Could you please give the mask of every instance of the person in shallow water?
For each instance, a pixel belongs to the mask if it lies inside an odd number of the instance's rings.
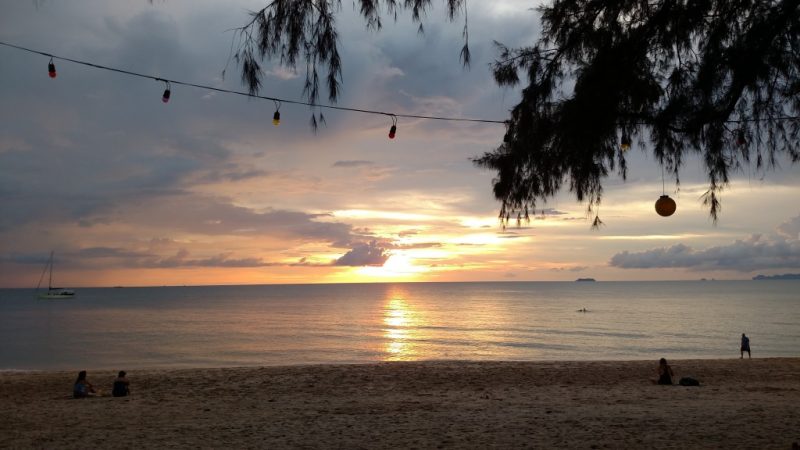
[[[671,368],[668,364],[665,358],[661,358],[659,362],[658,374],[659,376],[657,384],[662,385],[672,385],[672,377],[674,374]]]
[[[118,376],[114,381],[112,389],[112,396],[117,397],[122,397],[126,396],[130,394],[129,383],[128,379],[126,377],[126,371],[119,371]]]
[[[73,388],[73,398],[85,398],[94,395],[95,391],[91,383],[90,384],[86,378],[87,374],[85,370],[84,371],[80,371],[77,378]]]
[[[743,353],[746,351],[748,354],[748,358],[751,358],[750,343],[750,341],[748,337],[743,333],[742,334],[741,338],[740,353],[740,359],[743,359]]]

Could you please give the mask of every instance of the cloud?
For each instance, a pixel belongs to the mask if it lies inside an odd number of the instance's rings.
[[[237,168],[228,168],[221,170],[210,170],[197,178],[197,182],[212,183],[229,181],[233,182],[246,180],[254,178],[260,178],[270,175],[269,171],[258,169],[246,169],[235,167]]]
[[[517,239],[527,237],[527,236],[518,234],[513,232],[506,231],[504,232],[496,235],[500,239]]]
[[[397,67],[383,67],[376,70],[373,74],[378,77],[385,78],[389,78],[400,77],[405,76],[405,72],[401,69]]]
[[[674,268],[710,270],[731,270],[741,272],[748,272],[767,269],[800,269],[800,239],[787,239],[779,235],[765,237],[759,234],[755,234],[744,240],[738,240],[731,244],[703,249],[696,249],[680,243],[667,248],[658,248],[636,253],[625,251],[614,255],[609,262],[610,266],[626,269],[641,269]]]
[[[87,247],[75,251],[61,253],[57,257],[64,265],[73,268],[121,267],[150,268],[205,267],[259,267],[285,265],[290,264],[265,262],[259,258],[231,258],[232,252],[222,253],[204,258],[190,258],[190,251],[184,248],[178,249],[172,256],[160,256],[154,253],[113,247]],[[19,254],[5,259],[18,264],[43,264],[42,255],[32,253],[23,255]]]
[[[390,255],[385,248],[380,247],[376,241],[371,242],[358,245],[344,255],[333,262],[333,266],[382,266],[386,261]]]
[[[335,168],[356,169],[360,169],[359,174],[355,175],[364,180],[373,182],[383,180],[389,177],[395,170],[394,168],[378,166],[375,162],[366,160],[340,160],[331,165]]]
[[[192,259],[188,258],[189,253],[185,250],[180,250],[174,257],[144,261],[140,266],[141,267],[169,268],[180,267],[213,267],[232,268],[255,267],[261,267],[270,266],[275,264],[263,262],[260,258],[230,258],[230,254],[219,254],[208,258]]]
[[[434,242],[418,242],[420,243],[402,244],[393,244],[387,243],[385,247],[396,249],[405,249],[403,250],[412,249],[421,249],[438,248],[442,247],[442,243]]]
[[[581,272],[586,270],[590,268],[587,266],[570,266],[568,267],[554,267],[549,269],[550,271],[557,272]]]
[[[800,240],[800,214],[798,216],[788,220],[777,227],[776,230],[778,234],[788,239]]]
[[[148,257],[150,255],[118,248],[104,247],[90,247],[81,249],[77,252],[77,256],[81,258],[137,258]]]
[[[371,166],[375,164],[373,161],[361,160],[340,160],[342,161],[337,161],[331,166],[336,167],[340,167],[349,168],[356,167]]]
[[[260,211],[234,204],[228,199],[195,194],[183,194],[153,198],[146,202],[140,202],[135,205],[129,205],[123,210],[114,211],[115,218],[124,223],[175,231],[197,233],[212,236],[235,235],[267,235],[284,239],[333,243],[338,242],[350,242],[362,236],[353,232],[351,225],[339,222],[320,221],[325,215],[270,208]]]
[[[554,208],[546,208],[534,213],[534,214],[543,218],[545,216],[557,216],[566,215],[569,213],[562,211],[558,210]]]
[[[265,74],[272,77],[282,80],[291,80],[299,77],[298,72],[294,69],[283,66],[279,66],[271,70],[266,71]]]

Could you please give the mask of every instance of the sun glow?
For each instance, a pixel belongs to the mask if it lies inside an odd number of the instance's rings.
[[[384,219],[404,221],[425,221],[436,220],[438,217],[422,214],[408,213],[393,211],[363,210],[341,210],[332,212],[332,216],[341,219]]]
[[[496,233],[476,233],[457,237],[453,239],[454,243],[472,245],[497,245],[503,243],[503,238]]]
[[[417,350],[414,341],[418,333],[417,327],[422,323],[421,319],[404,298],[403,292],[393,290],[387,297],[386,302],[383,308],[384,336],[386,343],[384,349],[386,353],[386,360],[407,360],[414,359],[417,354]]]
[[[358,274],[360,275],[378,278],[396,278],[409,280],[413,280],[420,274],[429,271],[428,267],[418,266],[413,264],[413,259],[403,252],[399,252],[391,255],[382,267],[372,266],[362,267],[357,270]]]

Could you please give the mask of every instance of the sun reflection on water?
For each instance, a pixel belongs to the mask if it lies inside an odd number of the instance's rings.
[[[384,349],[386,353],[385,360],[390,361],[400,361],[418,359],[418,347],[414,342],[419,333],[418,327],[423,323],[419,316],[411,307],[405,299],[405,293],[398,289],[390,291],[383,309],[384,335],[386,342]]]

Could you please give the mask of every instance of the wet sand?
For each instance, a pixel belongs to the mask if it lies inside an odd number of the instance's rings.
[[[657,361],[547,362],[425,362],[183,370],[139,370],[125,366],[133,395],[123,398],[70,399],[71,387],[77,372],[0,372],[0,447],[7,448],[377,448],[717,448],[790,449],[793,442],[800,442],[800,358],[669,361],[677,378],[688,375],[701,380],[701,387],[655,386]],[[89,380],[108,395],[115,372],[88,369]]]

